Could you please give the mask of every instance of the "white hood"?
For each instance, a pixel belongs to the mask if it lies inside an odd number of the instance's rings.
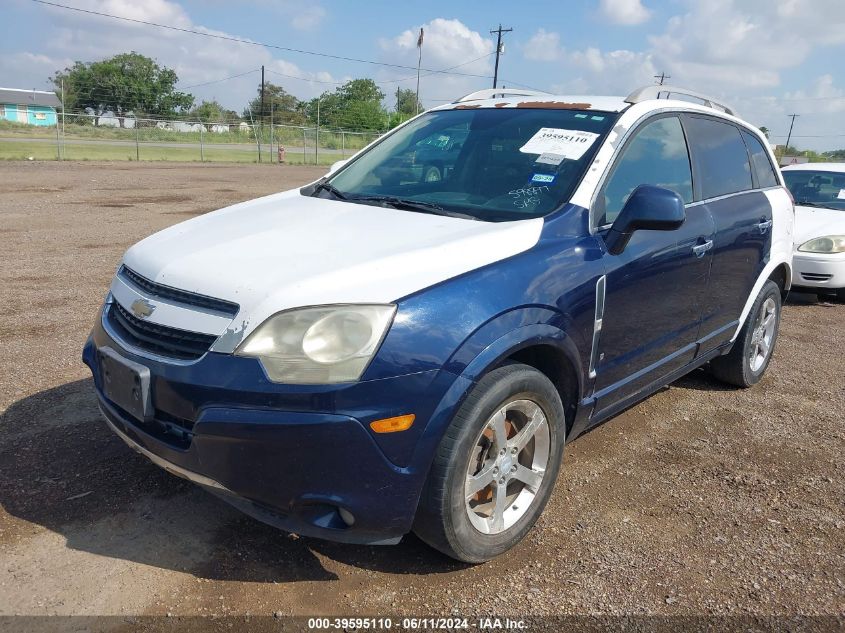
[[[539,219],[505,223],[488,223],[303,196],[296,190],[242,203],[176,225],[147,238],[130,248],[123,259],[127,267],[157,283],[238,303],[241,309],[233,322],[198,320],[205,326],[190,328],[183,309],[178,323],[173,322],[175,311],[165,306],[151,315],[148,321],[215,334],[225,334],[212,349],[228,353],[253,329],[275,312],[295,307],[341,303],[388,303],[439,282],[527,250],[537,243],[544,221]]]
[[[796,248],[810,239],[831,235],[845,235],[845,210],[836,210],[797,205],[795,205],[795,229],[794,240]]]

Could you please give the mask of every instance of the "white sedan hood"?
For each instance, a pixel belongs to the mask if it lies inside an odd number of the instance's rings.
[[[237,303],[241,309],[233,321],[208,320],[196,315],[203,327],[189,327],[190,312],[165,305],[150,316],[149,321],[186,329],[223,335],[212,349],[228,353],[257,326],[274,313],[294,307],[342,303],[389,303],[439,282],[527,250],[537,243],[544,221],[539,219],[505,223],[488,223],[303,196],[296,190],[242,203],[176,225],[147,238],[130,248],[123,259],[126,266],[157,283]]]
[[[795,231],[794,240],[796,248],[810,239],[831,235],[840,235],[845,234],[845,210],[837,210],[795,205]]]

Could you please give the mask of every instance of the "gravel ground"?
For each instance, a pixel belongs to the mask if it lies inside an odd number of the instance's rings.
[[[304,615],[315,614],[597,614],[737,615],[845,614],[845,379],[843,375],[845,308],[798,296],[785,306],[778,347],[766,378],[752,390],[727,389],[699,370],[568,445],[561,477],[542,520],[518,548],[490,563],[472,568],[447,559],[411,536],[395,547],[348,546],[295,537],[251,520],[204,492],[157,469],[114,437],[98,417],[90,377],[80,360],[81,349],[123,250],[140,238],[176,222],[219,207],[307,182],[323,172],[304,167],[9,162],[0,165],[0,520],[0,614]]]

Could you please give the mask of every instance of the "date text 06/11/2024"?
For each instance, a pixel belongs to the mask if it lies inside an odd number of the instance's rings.
[[[483,617],[473,621],[463,617],[434,617],[420,618],[406,617],[396,621],[387,617],[319,618],[309,618],[307,625],[309,630],[347,630],[351,628],[357,630],[389,630],[393,629],[402,630],[467,630],[471,628],[484,631],[501,630],[527,630],[527,624],[524,620],[507,618],[491,617]]]

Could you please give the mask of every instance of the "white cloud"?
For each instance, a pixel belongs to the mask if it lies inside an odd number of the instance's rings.
[[[573,51],[563,58],[571,74],[571,78],[554,86],[556,91],[573,94],[627,94],[634,87],[652,82],[656,71],[651,56],[647,53],[639,53],[626,50],[619,50],[603,52],[593,47],[580,51]]]
[[[836,113],[845,112],[845,89],[835,87],[832,75],[824,74],[814,80],[807,90],[799,90],[792,92],[787,92],[784,101],[793,102],[793,108],[797,102],[803,108],[811,107],[819,113]]]
[[[322,22],[326,15],[326,11],[318,4],[313,6],[303,7],[295,12],[291,22],[294,27],[299,30],[313,30]]]
[[[600,0],[600,12],[602,16],[613,23],[623,25],[636,25],[644,23],[650,18],[651,12],[643,6],[641,0]]]
[[[784,140],[790,112],[802,113],[795,126],[803,131],[798,137],[804,147],[828,149],[845,144],[845,137],[824,138],[826,134],[845,134],[842,116],[845,106],[845,87],[837,86],[832,75],[809,76],[802,87],[786,92],[782,90],[784,73],[803,64],[815,53],[841,57],[845,36],[845,3],[841,0],[814,0],[811,8],[805,0],[683,0],[681,12],[667,20],[640,50],[602,50],[592,47],[581,50],[561,50],[557,33],[539,30],[523,49],[523,56],[531,60],[556,62],[559,75],[556,81],[550,81],[555,91],[585,94],[625,94],[639,85],[653,83],[653,76],[665,71],[672,78],[666,83],[688,87],[734,104],[748,121],[771,128],[775,140]]]
[[[522,47],[524,58],[535,61],[554,61],[558,60],[563,56],[564,52],[560,45],[560,37],[558,33],[546,31],[544,28],[540,28]]]
[[[27,63],[15,63],[15,56],[0,57],[0,83],[17,87],[50,89],[47,77],[72,64],[74,60],[93,61],[124,52],[135,51],[153,58],[160,64],[175,70],[180,79],[179,86],[191,86],[258,69],[263,64],[267,69],[308,80],[303,81],[267,74],[266,79],[284,86],[290,92],[303,99],[310,98],[333,86],[317,82],[335,81],[332,75],[323,69],[309,71],[288,60],[276,58],[270,49],[248,43],[216,39],[56,8],[45,7],[53,26],[45,33],[39,53],[19,52],[17,56],[29,56]],[[193,30],[212,35],[236,37],[240,35],[208,28],[193,21],[181,4],[171,0],[76,0],[73,5],[80,8]],[[190,89],[198,102],[204,99],[217,99],[225,106],[240,112],[256,92],[260,79],[259,72],[254,72],[243,77]],[[293,28],[313,28],[326,14],[317,3],[306,4],[303,0],[289,0],[272,6],[275,11],[291,11],[298,7],[301,20]]]
[[[493,75],[492,55],[496,47],[491,40],[470,29],[460,21],[437,18],[422,25],[425,34],[422,52],[422,67],[440,70],[455,67],[454,72],[475,75]],[[484,77],[470,77],[451,74],[429,74],[423,71],[420,94],[422,102],[428,107],[439,105],[442,101],[457,98],[470,91],[491,86],[491,80]],[[417,42],[419,26],[405,31],[390,39],[379,40],[384,60],[392,63],[416,67],[418,56]],[[390,71],[381,71],[380,80],[408,78],[397,84],[404,88],[415,87],[416,76],[413,71],[397,69]],[[389,85],[384,91],[391,92]]]

